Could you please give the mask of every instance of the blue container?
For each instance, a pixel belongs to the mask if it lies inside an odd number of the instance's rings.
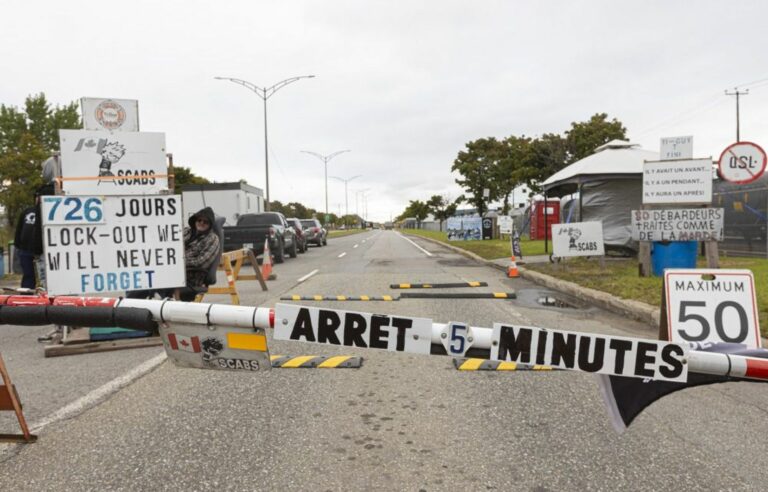
[[[665,268],[695,268],[697,259],[698,245],[698,241],[667,242],[653,242],[651,249],[652,270],[654,275],[662,276]]]

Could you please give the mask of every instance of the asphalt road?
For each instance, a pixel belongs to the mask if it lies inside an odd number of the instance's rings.
[[[643,413],[626,433],[619,435],[611,428],[594,377],[570,372],[457,372],[448,357],[429,357],[358,349],[352,350],[270,340],[270,352],[288,354],[354,354],[366,357],[362,369],[275,370],[263,375],[179,369],[168,362],[76,417],[44,427],[37,444],[7,449],[0,459],[0,490],[205,490],[209,489],[368,490],[764,490],[768,474],[766,447],[768,392],[761,384],[731,383],[686,390],[660,400]],[[499,272],[430,243],[415,240],[430,256],[394,231],[376,231],[330,240],[329,244],[276,267],[278,278],[266,293],[258,291],[256,282],[240,283],[243,304],[272,306],[281,295],[390,295],[389,283],[487,281],[487,291],[518,291],[519,300],[403,300],[396,302],[345,302],[305,303],[364,311],[428,317],[440,322],[465,321],[477,326],[491,326],[494,321],[631,336],[654,337],[650,328],[588,306],[558,309],[539,306],[535,299],[546,290],[521,279],[507,279]],[[156,351],[138,355],[113,354],[121,369],[156,355]],[[67,363],[100,366],[91,356],[78,356]],[[74,384],[82,393],[99,384]],[[24,396],[30,381],[18,385]],[[65,381],[67,374],[55,374],[56,381]]]

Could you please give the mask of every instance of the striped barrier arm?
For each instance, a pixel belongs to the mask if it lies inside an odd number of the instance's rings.
[[[272,368],[281,368],[285,369],[294,368],[358,368],[362,367],[363,358],[358,356],[318,356],[308,355],[300,356],[270,355]]]
[[[148,309],[156,321],[229,326],[251,328],[274,328],[275,320],[274,309],[262,307],[182,302],[170,300],[127,299],[115,298],[90,298],[60,296],[50,298],[44,297],[44,302],[56,305],[106,305],[114,307],[135,307]],[[756,380],[768,381],[768,360],[747,356],[691,350],[686,361],[689,366],[689,372],[705,374],[739,377]],[[481,353],[485,359],[491,347],[492,329],[485,327],[470,327],[474,335],[472,350]],[[431,343],[442,350],[441,335],[448,325],[444,323],[432,323]],[[9,297],[0,295],[0,305],[11,304]]]
[[[470,282],[448,283],[410,283],[390,284],[390,289],[419,289],[442,288],[451,288],[474,287],[485,287],[489,284],[485,282],[474,281]]]

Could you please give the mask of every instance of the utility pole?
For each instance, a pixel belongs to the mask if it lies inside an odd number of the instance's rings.
[[[731,96],[736,96],[736,141],[739,142],[740,140],[740,126],[739,99],[741,95],[748,95],[749,91],[748,89],[739,92],[738,88],[734,88],[734,92],[730,93],[726,90],[724,95]]]

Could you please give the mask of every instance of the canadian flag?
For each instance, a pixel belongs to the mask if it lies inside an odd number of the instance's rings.
[[[170,345],[173,350],[178,350],[196,353],[201,351],[201,349],[199,337],[195,336],[189,337],[172,333],[168,335],[168,340]]]

